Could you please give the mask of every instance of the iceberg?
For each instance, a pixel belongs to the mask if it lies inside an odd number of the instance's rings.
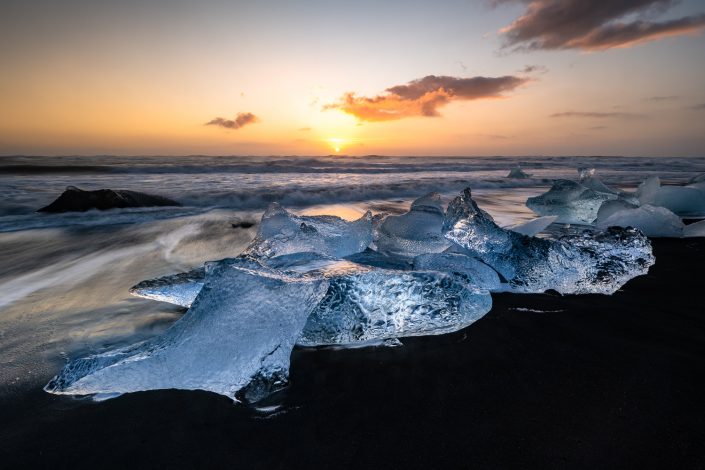
[[[379,252],[387,255],[404,258],[411,258],[422,253],[441,252],[448,248],[449,242],[442,236],[441,229],[443,222],[444,212],[440,194],[436,193],[431,193],[414,201],[407,213],[396,216],[387,216],[376,229],[374,243]]]
[[[597,192],[602,193],[618,195],[624,194],[620,191],[607,186],[601,180],[596,177],[596,168],[578,168],[579,178],[579,183],[584,186]]]
[[[188,312],[161,336],[136,345],[71,361],[44,389],[57,394],[87,395],[92,394],[115,394],[158,389],[172,389],[205,390],[227,396],[234,400],[257,401],[284,384],[287,380],[291,351],[309,316],[327,290],[328,282],[323,278],[284,275],[271,271],[252,269],[253,263],[246,260],[210,263],[205,268],[205,284]]]
[[[700,217],[705,216],[705,193],[699,187],[699,183],[695,183],[696,187],[690,186],[662,186],[659,178],[655,176],[647,179],[641,184],[637,190],[637,197],[641,205],[649,205],[663,207],[681,217]]]
[[[245,253],[257,258],[270,258],[293,253],[308,252],[314,252],[328,257],[339,258],[363,251],[372,241],[372,216],[369,211],[356,221],[349,222],[339,217],[333,216],[299,216],[289,212],[276,203],[271,203],[263,215],[257,235]]]
[[[528,198],[526,203],[527,207],[540,216],[556,216],[559,223],[590,224],[596,217],[599,209],[603,202],[610,200],[617,199],[619,195],[609,192],[599,192],[575,181],[565,180],[556,180],[547,192],[538,196]]]
[[[654,261],[649,240],[636,229],[612,227],[605,231],[596,233],[586,230],[577,235],[569,235],[553,240],[531,237],[500,228],[477,207],[469,188],[449,204],[443,227],[445,236],[494,269],[502,276],[505,290],[517,292],[536,293],[552,289],[563,294],[597,293],[612,294],[631,278],[646,273]]]

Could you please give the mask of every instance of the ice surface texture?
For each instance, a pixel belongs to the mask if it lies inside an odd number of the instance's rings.
[[[526,205],[537,214],[544,216],[557,216],[558,223],[579,224],[590,224],[594,221],[601,206],[608,201],[617,200],[632,204],[638,205],[638,201],[634,195],[609,187],[596,177],[595,168],[579,168],[579,182],[567,180],[556,180],[551,188],[544,194],[534,197],[528,198]]]
[[[535,213],[542,216],[557,216],[560,223],[590,224],[596,217],[600,206],[606,201],[615,199],[619,196],[612,193],[606,193],[598,192],[577,182],[568,180],[556,180],[548,192],[537,196],[528,198],[526,204]]]
[[[207,269],[204,286],[189,311],[163,335],[138,345],[88,357],[70,362],[46,387],[47,391],[59,394],[110,394],[169,388],[208,390],[235,399],[238,391],[245,389],[245,399],[256,401],[287,380],[291,351],[307,319],[328,289],[328,282],[323,278],[285,276],[277,273],[251,270],[244,259],[241,264],[231,262],[211,264]]]
[[[245,253],[257,258],[269,258],[293,253],[310,252],[315,252],[322,255],[338,258],[363,251],[372,241],[372,214],[368,212],[358,220],[350,222],[335,216],[298,216],[287,211],[278,204],[272,203],[264,214],[256,237]]]
[[[464,328],[488,312],[492,306],[488,290],[499,285],[497,274],[493,270],[477,260],[460,255],[427,255],[432,256],[456,256],[464,259],[459,278],[437,271],[448,266],[430,262],[418,267],[416,272],[374,268],[346,261],[327,260],[311,256],[290,256],[277,258],[270,266],[275,265],[277,270],[288,276],[302,275],[326,279],[330,285],[325,295],[313,311],[296,343],[303,346],[340,345],[402,337],[444,333]],[[183,277],[169,276],[140,283],[131,290],[134,295],[152,298],[188,307],[193,300],[189,298],[198,283],[197,277],[192,275],[188,279],[194,285],[184,289]],[[149,295],[156,290],[154,286],[158,286],[159,298]],[[220,263],[243,262],[236,259]]]
[[[450,244],[448,240],[443,237],[441,230],[443,223],[444,213],[440,195],[436,193],[432,193],[413,202],[408,213],[396,216],[387,216],[375,230],[375,244],[379,252],[392,256],[403,257],[413,257],[420,254],[434,252],[441,252],[448,248]]]
[[[640,204],[647,204],[666,208],[677,215],[683,217],[700,217],[705,216],[705,192],[701,187],[701,183],[697,182],[688,186],[662,186],[658,177],[651,177],[642,183],[637,190],[637,194]]]
[[[552,289],[564,294],[596,293],[611,294],[633,277],[646,273],[654,261],[648,239],[635,229],[611,228],[604,232],[596,233],[585,232],[577,236],[567,236],[554,240],[531,237],[500,228],[480,210],[472,199],[470,190],[466,189],[463,194],[452,201],[448,208],[443,228],[446,237],[496,270],[504,279],[506,289],[519,292],[542,292]]]

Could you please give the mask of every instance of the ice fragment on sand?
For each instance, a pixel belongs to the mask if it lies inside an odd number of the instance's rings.
[[[637,196],[641,205],[648,204],[654,206],[664,207],[681,217],[699,217],[705,215],[705,193],[697,187],[679,186],[662,186],[658,177],[651,177],[643,182],[639,187],[637,191]]]
[[[350,222],[335,216],[300,216],[290,213],[278,204],[272,203],[262,217],[257,236],[248,248],[245,253],[256,258],[268,258],[300,252],[315,252],[322,255],[337,258],[363,251],[372,242],[372,216],[369,211],[358,220]]]
[[[509,230],[522,234],[529,236],[533,236],[539,233],[544,230],[558,219],[558,216],[542,216],[517,225],[510,227],[509,226]]]
[[[545,193],[538,196],[528,198],[526,204],[532,211],[541,216],[557,216],[560,223],[566,223],[589,224],[596,218],[598,209],[604,201],[617,199],[618,195],[611,193],[598,192],[577,182],[566,180],[556,180],[550,189]]]
[[[461,196],[454,199],[449,206],[443,228],[446,237],[496,270],[506,281],[506,289],[521,292],[542,292],[552,288],[561,293],[613,293],[631,278],[646,273],[654,261],[648,239],[635,229],[612,228],[600,233],[586,232],[553,240],[530,237],[501,228],[485,216],[472,199],[470,190],[466,189]]]
[[[652,237],[682,237],[685,226],[679,217],[669,210],[662,207],[657,207],[646,204],[639,207],[628,207],[613,211],[602,211],[602,208],[594,224],[599,228],[605,228],[613,226],[637,228],[647,236]]]
[[[444,214],[441,198],[438,193],[432,193],[415,200],[412,204],[410,209],[407,213],[396,216],[387,216],[375,230],[375,244],[378,251],[384,254],[401,257],[413,257],[419,254],[434,252],[442,252],[449,246],[449,242],[444,238],[441,232]]]
[[[69,363],[44,389],[59,394],[105,394],[169,388],[207,390],[233,398],[243,389],[247,400],[254,401],[264,396],[287,379],[291,351],[311,312],[326,292],[329,283],[324,278],[290,277],[249,269],[248,265],[229,262],[210,265],[207,270],[205,284],[190,310],[163,335],[134,346],[75,360]]]

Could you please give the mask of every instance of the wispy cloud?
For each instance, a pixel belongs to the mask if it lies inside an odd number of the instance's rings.
[[[457,78],[457,77],[429,75],[423,78],[412,81],[404,85],[399,85],[388,88],[382,94],[372,97],[358,96],[351,92],[347,93],[337,102],[324,106],[324,110],[337,109],[354,116],[363,121],[387,121],[416,116],[435,117],[440,115],[439,108],[453,101],[486,99],[503,97],[505,93],[513,90],[529,81],[530,79],[516,76]]]
[[[693,106],[690,106],[689,109],[699,111],[705,110],[705,103],[701,103]]]
[[[553,49],[578,49],[588,51],[598,51],[614,48],[626,47],[667,37],[698,33],[705,29],[705,14],[699,14],[661,21],[655,21],[646,19],[669,9],[677,2],[673,0],[624,0],[602,1],[574,0],[492,0],[493,5],[505,3],[521,3],[527,5],[524,14],[500,31],[504,39],[504,48],[530,50]]]
[[[569,111],[551,114],[549,117],[554,118],[588,118],[601,119],[612,118],[633,119],[646,117],[642,114],[621,112],[591,112]]]
[[[522,73],[529,74],[533,73],[537,73],[544,74],[548,72],[548,68],[546,66],[540,65],[527,65],[519,72]]]
[[[681,98],[677,95],[668,95],[666,96],[652,96],[645,99],[646,101],[655,102],[664,102],[675,101]]]
[[[206,123],[205,125],[222,127],[228,129],[239,129],[249,124],[259,122],[259,118],[253,114],[249,112],[245,113],[238,113],[235,119],[231,120],[220,117],[217,117]]]

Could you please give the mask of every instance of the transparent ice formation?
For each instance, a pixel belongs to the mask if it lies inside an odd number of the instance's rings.
[[[614,226],[625,227],[633,227],[638,229],[647,236],[652,237],[682,237],[685,226],[681,220],[677,215],[665,208],[661,207],[657,207],[646,204],[639,207],[627,207],[614,211],[601,211],[595,222],[596,227],[601,228],[605,228]]]
[[[238,263],[214,263],[207,266],[204,286],[188,312],[161,336],[136,345],[71,361],[46,387],[47,391],[58,394],[119,394],[138,391],[170,388],[207,390],[235,399],[238,391],[246,401],[257,401],[287,381],[291,351],[307,319],[326,292],[329,283],[324,279],[301,276],[287,276],[273,272],[251,270],[245,261]]]
[[[618,195],[622,194],[620,191],[607,186],[601,180],[597,178],[595,168],[581,168],[578,170],[579,176],[579,182],[584,186],[597,192]]]
[[[343,345],[411,336],[443,334],[464,328],[485,315],[491,309],[492,301],[489,292],[476,289],[465,280],[460,280],[447,274],[429,271],[399,271],[375,269],[369,271],[329,277],[330,286],[326,294],[309,318],[298,341],[299,345],[310,346],[339,344]]]
[[[422,253],[441,252],[448,248],[449,244],[441,232],[444,214],[441,196],[437,193],[431,193],[414,201],[407,213],[396,216],[387,216],[376,229],[374,242],[378,251],[391,256],[412,258]]]
[[[619,198],[616,194],[609,192],[599,192],[575,181],[565,180],[556,180],[548,192],[537,196],[528,198],[526,204],[532,211],[541,216],[557,216],[560,223],[590,224],[596,217],[599,209],[603,202]]]
[[[199,268],[188,272],[142,281],[130,289],[130,293],[136,296],[169,303],[189,308],[204,285],[205,277],[205,268]]]
[[[249,255],[259,258],[267,258],[301,252],[312,252],[331,257],[342,257],[363,251],[372,241],[372,216],[369,211],[358,220],[350,222],[335,216],[299,216],[289,212],[276,203],[272,203],[263,215],[256,237],[246,251]]]
[[[457,279],[438,270],[442,265],[434,264],[414,272],[375,268],[343,260],[326,260],[307,253],[308,256],[288,255],[272,259],[267,266],[285,275],[326,279],[330,286],[304,326],[296,344],[307,346],[330,345],[347,345],[352,343],[382,340],[400,337],[447,333],[465,327],[487,313],[491,307],[491,298],[486,291],[499,285],[497,274],[490,268],[478,261],[466,257],[462,278]],[[192,302],[182,292],[184,285],[179,279],[172,276],[140,283],[131,290],[134,295],[142,296],[142,289],[153,290],[152,285],[160,286],[161,300],[186,306]],[[222,260],[220,263],[242,263],[244,260]]]
[[[552,289],[564,294],[597,293],[612,294],[631,278],[646,273],[654,261],[648,239],[636,229],[611,228],[603,232],[596,233],[585,231],[579,235],[566,236],[553,240],[530,237],[500,228],[481,211],[472,199],[470,190],[466,189],[461,196],[454,199],[449,205],[443,229],[446,237],[493,268],[502,276],[506,290],[521,292],[542,292]]]
[[[421,270],[429,270],[450,273],[464,277],[473,285],[481,289],[492,291],[500,289],[501,285],[499,277],[496,271],[483,262],[475,258],[459,253],[445,252],[441,253],[422,254],[416,257],[413,262],[414,269]]]
[[[542,216],[508,228],[509,230],[529,236],[533,236],[543,231],[553,223],[557,221],[558,217],[556,216]]]
[[[650,204],[648,205],[663,207],[681,217],[700,217],[705,216],[705,192],[699,188],[699,183],[689,186],[662,186],[658,177],[651,177],[642,183],[637,190],[637,196],[641,205]]]

